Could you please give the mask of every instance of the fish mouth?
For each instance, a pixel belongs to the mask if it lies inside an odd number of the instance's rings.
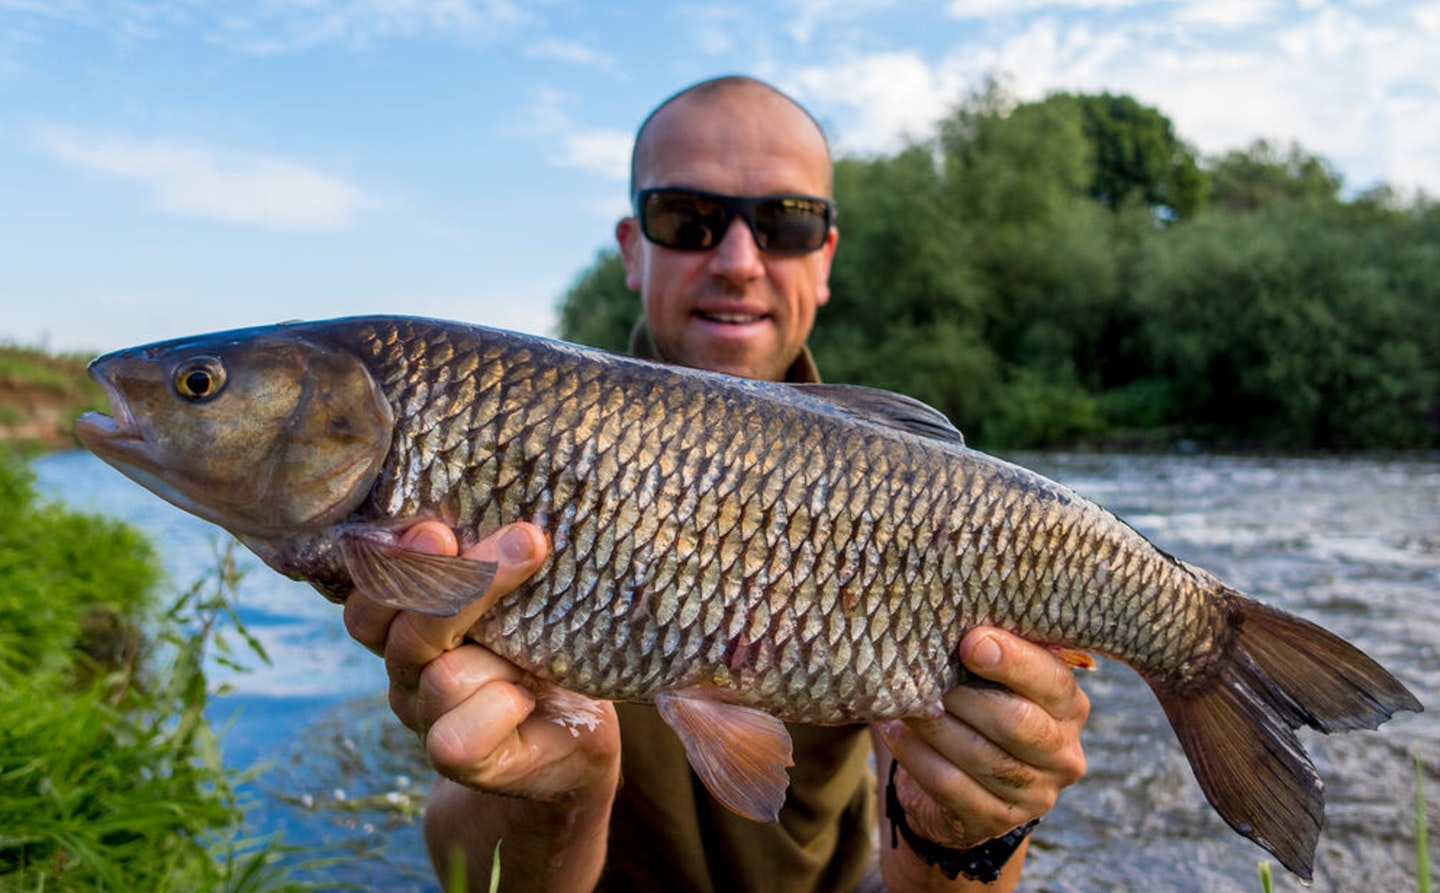
[[[110,415],[96,411],[90,411],[83,414],[76,420],[75,427],[76,435],[85,447],[103,458],[109,455],[126,456],[136,455],[139,447],[145,444],[145,438],[128,403],[97,360],[91,363],[88,370],[92,378],[102,387],[111,411]]]
[[[204,507],[166,479],[160,464],[153,455],[154,450],[134,412],[113,379],[113,368],[102,358],[91,363],[89,368],[90,376],[103,388],[110,406],[111,414],[95,411],[85,412],[75,422],[75,434],[84,447],[134,481],[172,504],[208,519],[212,515]]]

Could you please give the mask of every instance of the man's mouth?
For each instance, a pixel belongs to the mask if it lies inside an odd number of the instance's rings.
[[[709,312],[696,310],[695,315],[701,319],[711,322],[732,325],[746,325],[760,322],[767,318],[767,314],[732,312]]]

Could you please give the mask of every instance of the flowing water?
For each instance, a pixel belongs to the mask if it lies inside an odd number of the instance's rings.
[[[1402,714],[1377,733],[1302,736],[1327,784],[1327,820],[1317,855],[1314,891],[1415,891],[1413,752],[1421,753],[1432,838],[1440,838],[1440,457],[1396,459],[1242,457],[1042,453],[1011,457],[1109,507],[1168,552],[1207,568],[1253,596],[1317,621],[1360,646],[1402,679],[1430,710],[1420,715]],[[323,876],[373,890],[432,890],[414,816],[429,781],[412,739],[386,714],[381,663],[346,637],[336,606],[253,562],[240,590],[241,618],[269,651],[273,664],[238,674],[216,665],[211,675],[235,690],[217,701],[211,717],[226,724],[226,756],[235,766],[271,765],[253,785],[256,829],[283,831],[287,841],[348,856]],[[1090,771],[1036,831],[1022,890],[1059,893],[1259,891],[1256,863],[1268,855],[1232,832],[1205,803],[1158,705],[1137,675],[1121,665],[1104,662],[1081,680],[1094,705],[1084,740]],[[178,587],[205,573],[223,533],[157,500],[84,452],[52,455],[35,463],[42,489],[74,506],[121,517],[151,532]],[[1276,890],[1306,889],[1277,867]],[[1440,839],[1430,840],[1430,852],[1440,857]]]

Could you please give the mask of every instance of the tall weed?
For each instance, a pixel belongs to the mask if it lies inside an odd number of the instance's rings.
[[[244,810],[235,790],[242,778],[223,764],[218,743],[203,714],[211,695],[204,670],[205,654],[231,629],[253,644],[229,606],[238,575],[228,552],[218,556],[214,571],[178,596],[166,611],[150,617],[162,574],[153,550],[135,530],[107,519],[75,513],[38,501],[27,469],[14,459],[0,460],[0,889],[11,891],[284,891],[305,889],[276,869],[277,843],[244,838]]]

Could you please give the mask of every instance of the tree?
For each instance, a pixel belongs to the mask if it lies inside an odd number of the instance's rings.
[[[1210,182],[1210,204],[1225,210],[1240,212],[1256,210],[1285,202],[1297,202],[1312,208],[1335,206],[1344,180],[1326,161],[1308,153],[1293,142],[1285,151],[1265,139],[1254,141],[1247,149],[1230,151],[1211,163]]]
[[[1155,359],[1157,372],[1171,382],[1179,417],[1219,434],[1283,446],[1345,448],[1428,444],[1435,436],[1428,416],[1440,384],[1436,359],[1426,354],[1427,309],[1396,285],[1395,270],[1407,268],[1392,241],[1373,226],[1360,226],[1336,213],[1319,213],[1291,203],[1247,214],[1207,214],[1153,244],[1149,274],[1136,297],[1146,319],[1146,342]]]
[[[638,297],[626,286],[624,265],[618,249],[606,248],[598,252],[594,262],[576,278],[559,303],[559,335],[562,339],[620,353],[628,348],[630,333],[641,312]]]
[[[1207,175],[1199,166],[1194,151],[1177,137],[1172,122],[1157,109],[1143,105],[1131,97],[1106,93],[1098,95],[1053,94],[1044,103],[1076,106],[1082,117],[1084,133],[1091,146],[1092,171],[1087,193],[1106,207],[1117,209],[1133,202],[1148,206],[1164,219],[1190,218],[1204,205],[1207,195]]]
[[[842,242],[831,275],[831,302],[821,311],[811,343],[828,379],[894,389],[930,403],[950,416],[973,443],[988,447],[1061,445],[1119,428],[1293,447],[1424,447],[1440,443],[1440,270],[1440,207],[1422,196],[1409,205],[1383,185],[1347,202],[1340,197],[1341,180],[1328,163],[1294,145],[1281,149],[1263,140],[1200,166],[1164,114],[1125,96],[1061,94],[1022,104],[993,79],[962,100],[930,136],[889,156],[839,159],[834,178]],[[626,287],[619,255],[609,249],[571,287],[560,304],[562,337],[622,350],[640,307]]]

